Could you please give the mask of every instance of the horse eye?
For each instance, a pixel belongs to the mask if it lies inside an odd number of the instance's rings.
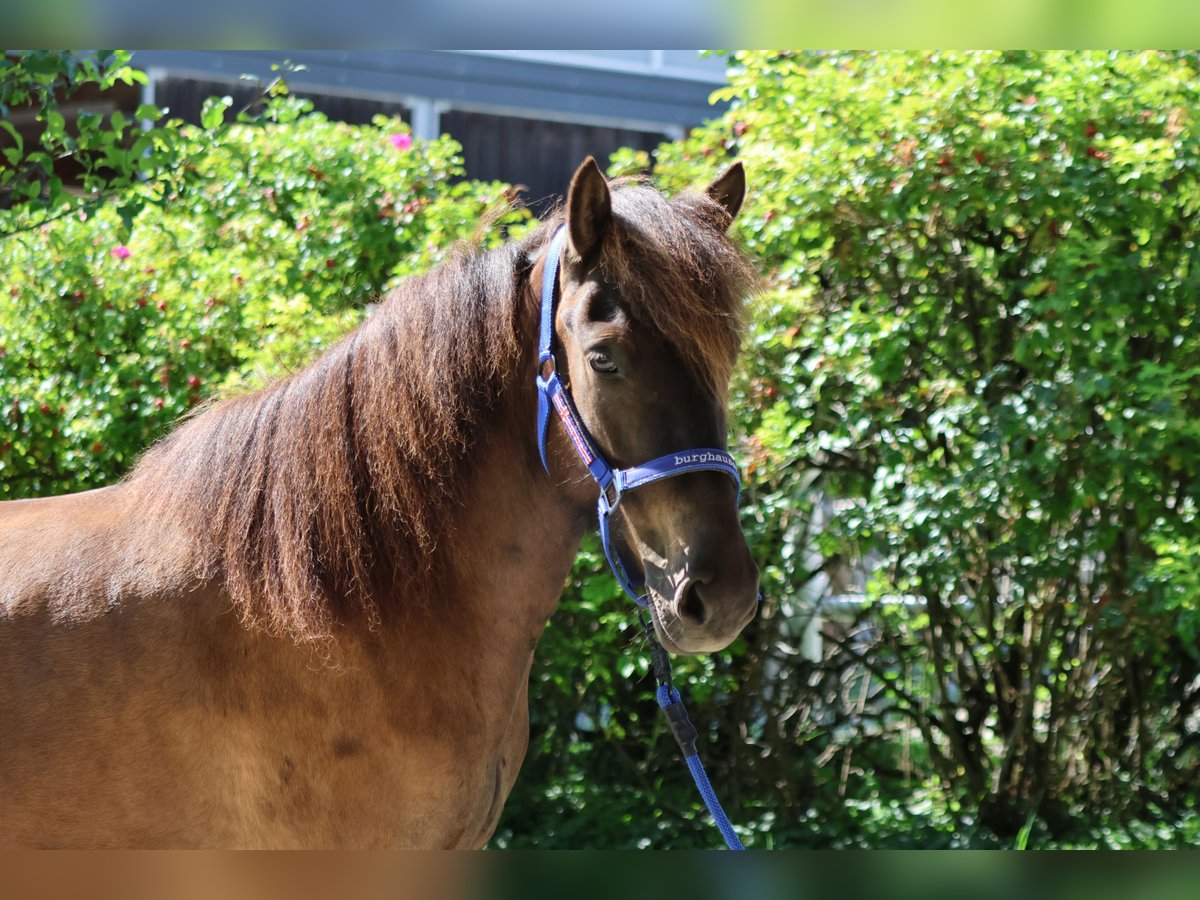
[[[589,362],[593,370],[601,374],[615,374],[618,368],[610,355],[601,351],[594,351],[589,354]]]

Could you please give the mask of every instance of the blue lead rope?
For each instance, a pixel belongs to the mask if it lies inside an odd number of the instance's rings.
[[[685,762],[708,811],[730,850],[742,851],[746,849],[738,837],[711,784],[696,747],[697,731],[689,718],[678,689],[673,684],[669,655],[655,636],[652,625],[642,617],[642,624],[651,649],[652,666],[657,683],[656,698],[659,706],[663,711],[683,754]]]
[[[709,448],[688,450],[666,455],[628,469],[614,469],[598,450],[573,403],[568,389],[558,376],[553,350],[556,287],[561,249],[567,235],[563,226],[553,236],[544,265],[542,288],[537,382],[538,392],[537,440],[541,461],[547,470],[546,440],[551,408],[556,412],[579,457],[599,487],[598,524],[606,559],[623,590],[643,609],[649,608],[649,599],[630,578],[612,544],[609,521],[625,492],[666,478],[695,471],[719,471],[731,477],[740,490],[740,478],[735,460],[724,450]],[[703,800],[730,850],[745,850],[720,804],[695,747],[698,733],[690,720],[678,690],[673,685],[670,657],[657,638],[651,625],[639,611],[651,653],[653,670],[657,683],[657,700],[684,755],[684,759]]]

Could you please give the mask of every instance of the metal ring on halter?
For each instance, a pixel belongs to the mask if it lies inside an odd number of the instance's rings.
[[[614,472],[614,477],[609,481],[607,485],[601,486],[599,501],[605,512],[610,514],[616,510],[621,500],[623,493],[619,483],[619,479]],[[610,500],[610,491],[612,495]]]

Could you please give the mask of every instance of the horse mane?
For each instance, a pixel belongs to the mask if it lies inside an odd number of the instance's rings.
[[[496,423],[505,389],[531,380],[535,335],[520,333],[536,297],[528,277],[564,214],[560,209],[527,238],[484,253],[461,252],[426,274],[404,280],[358,328],[305,369],[254,392],[221,400],[184,423],[145,453],[127,480],[142,486],[150,513],[181,524],[196,548],[198,580],[219,579],[245,621],[310,642],[329,638],[333,625],[361,616],[374,626],[381,618],[381,600],[401,584],[410,603],[432,596],[481,439]],[[703,195],[681,194],[669,202],[652,188],[624,183],[613,190],[614,223],[599,260],[605,275],[628,295],[634,314],[676,346],[692,373],[722,397],[740,342],[742,301],[753,279],[748,263],[725,235],[721,207]],[[530,422],[530,464],[537,462],[533,428]]]

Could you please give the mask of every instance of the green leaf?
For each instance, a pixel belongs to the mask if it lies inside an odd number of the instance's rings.
[[[15,150],[18,158],[24,153],[24,141],[20,133],[11,122],[5,118],[0,120],[0,128],[3,128],[12,138],[16,146]],[[10,159],[10,162],[15,162],[15,160]]]
[[[156,105],[148,103],[140,103],[136,110],[135,115],[136,120],[154,122],[160,119],[164,114],[162,110]]]
[[[202,127],[206,130],[211,131],[223,124],[225,113],[232,104],[232,98],[227,95],[220,97],[211,97],[206,99],[202,105],[201,118]]]
[[[55,140],[61,138],[65,132],[65,120],[62,114],[56,110],[52,109],[45,113],[46,127],[46,137]]]

